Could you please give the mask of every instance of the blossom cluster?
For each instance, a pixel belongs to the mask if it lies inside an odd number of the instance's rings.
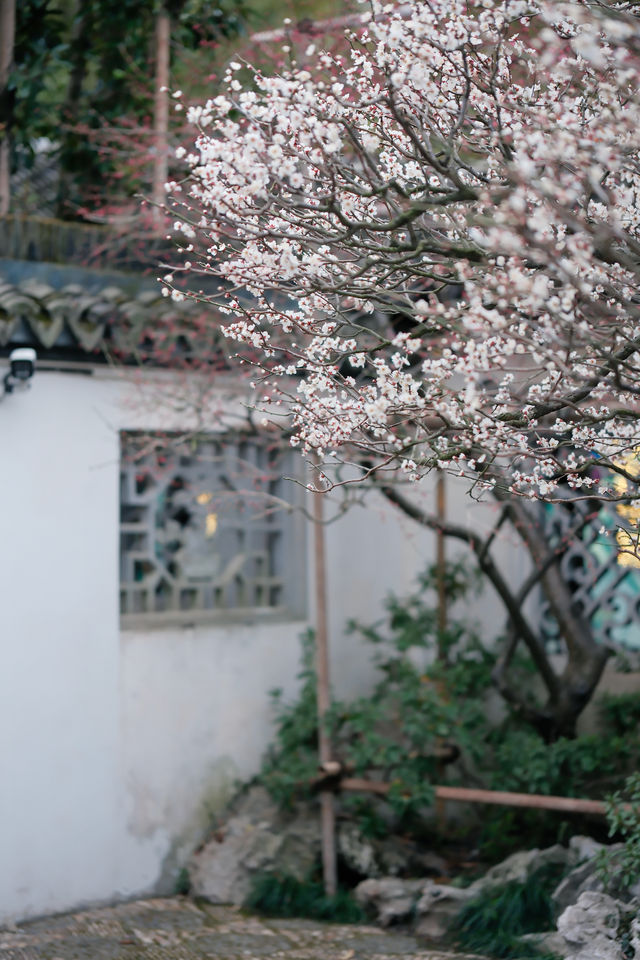
[[[527,0],[414,0],[397,4],[372,0],[361,29],[353,31],[342,56],[309,49],[278,76],[264,76],[246,64],[230,63],[223,93],[187,112],[198,133],[185,156],[186,182],[174,200],[176,232],[193,268],[220,281],[211,297],[228,318],[223,332],[252,365],[261,396],[282,401],[292,443],[327,460],[358,460],[417,479],[435,467],[470,476],[482,487],[505,481],[512,492],[552,499],[563,486],[590,496],[610,496],[613,490],[599,479],[640,446],[640,161],[640,21],[619,4]]]

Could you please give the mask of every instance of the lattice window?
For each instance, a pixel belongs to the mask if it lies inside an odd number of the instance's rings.
[[[588,502],[576,502],[570,507],[555,505],[545,507],[545,526],[549,545],[559,547],[569,544],[562,555],[559,565],[559,573],[570,586],[575,607],[590,623],[596,639],[602,643],[611,643],[630,650],[640,650],[640,562],[625,549],[620,537],[620,527],[625,517],[612,506],[594,511]],[[542,632],[548,649],[552,652],[564,652],[557,624],[544,597],[541,612]],[[585,524],[577,536],[572,534],[581,517]]]
[[[284,478],[293,476],[296,465],[294,455],[260,439],[241,437],[208,438],[187,442],[122,432],[120,589],[122,624],[165,622],[186,623],[252,615],[297,616],[304,615],[305,581],[304,527],[300,513],[295,507],[297,485]]]

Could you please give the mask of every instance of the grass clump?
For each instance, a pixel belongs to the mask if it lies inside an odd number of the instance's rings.
[[[457,945],[463,950],[505,960],[530,957],[540,960],[555,960],[555,955],[541,952],[535,944],[520,939],[523,935],[548,931],[554,926],[551,893],[559,881],[560,876],[558,868],[546,866],[540,869],[524,882],[513,881],[487,889],[465,905],[455,919],[452,930]]]
[[[181,895],[185,896],[189,894],[191,890],[191,881],[189,873],[187,869],[184,867],[179,871],[174,884],[174,893],[177,895]]]
[[[277,917],[303,917],[311,919],[344,923],[359,923],[365,920],[364,912],[354,898],[351,891],[339,888],[334,897],[326,897],[322,880],[312,879],[301,881],[291,876],[266,873],[258,875],[254,880],[252,887],[245,903],[245,907],[268,916]]]

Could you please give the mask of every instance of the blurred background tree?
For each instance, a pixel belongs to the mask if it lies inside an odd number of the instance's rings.
[[[0,146],[11,174],[10,200],[1,212],[95,222],[129,222],[139,215],[139,194],[151,195],[157,139],[154,99],[157,95],[159,47],[158,20],[167,19],[171,90],[181,87],[187,99],[199,99],[212,94],[221,66],[238,50],[249,59],[260,53],[250,38],[253,31],[280,24],[285,17],[301,23],[343,11],[342,0],[131,0],[19,0],[0,0],[6,77],[0,76]],[[184,116],[169,109],[166,154],[179,142]]]

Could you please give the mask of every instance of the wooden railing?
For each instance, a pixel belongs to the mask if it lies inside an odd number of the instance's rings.
[[[557,812],[590,814],[601,816],[606,815],[606,804],[601,801],[585,798],[565,797],[492,790],[439,785],[433,787],[435,800],[552,810]],[[310,785],[313,791],[339,791],[372,793],[381,796],[388,795],[392,785],[387,782],[347,776],[348,770],[335,760],[321,765],[322,773],[311,781]]]

